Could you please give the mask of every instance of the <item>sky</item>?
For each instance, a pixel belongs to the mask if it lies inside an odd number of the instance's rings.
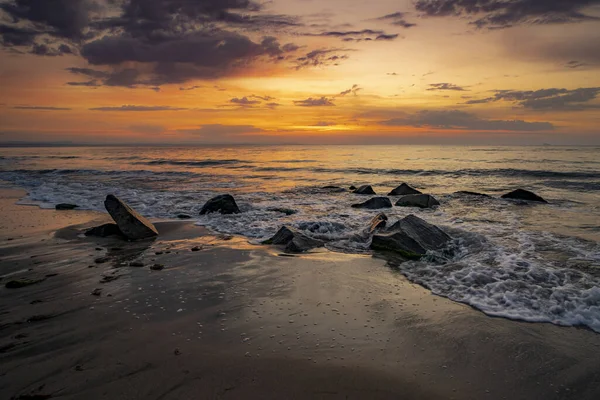
[[[0,142],[60,142],[102,144],[231,144],[544,144],[600,145],[600,0],[80,0],[0,0]]]

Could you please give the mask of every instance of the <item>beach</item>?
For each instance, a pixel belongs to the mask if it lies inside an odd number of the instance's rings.
[[[588,329],[513,321],[490,317],[470,307],[439,297],[410,282],[383,259],[368,255],[336,253],[323,249],[296,256],[283,255],[276,247],[251,244],[244,237],[215,234],[190,222],[154,221],[160,234],[156,240],[137,242],[83,237],[83,229],[109,221],[109,215],[90,211],[58,211],[14,204],[25,192],[5,189],[0,192],[2,205],[1,284],[0,392],[5,399],[55,398],[66,399],[278,399],[282,398],[353,399],[483,399],[595,399],[600,393],[600,335]],[[16,278],[42,281],[18,289],[6,289],[5,283]],[[165,266],[160,272],[148,268],[157,263]],[[144,266],[128,266],[137,261]]]

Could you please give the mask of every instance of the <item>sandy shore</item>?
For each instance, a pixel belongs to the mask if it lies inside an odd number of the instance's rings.
[[[472,399],[597,399],[600,395],[600,335],[587,330],[510,321],[486,316],[468,307],[433,295],[408,281],[378,258],[320,251],[298,257],[281,256],[276,248],[251,245],[241,238],[218,237],[190,223],[156,222],[161,237],[154,241],[129,243],[113,239],[91,239],[80,236],[83,229],[109,220],[107,215],[89,212],[43,210],[14,203],[24,192],[2,189],[0,197],[0,399]],[[26,278],[40,282],[18,289],[4,288],[7,281]],[[166,267],[160,271],[151,271],[149,266],[159,263]],[[142,262],[144,267],[130,267],[129,262]]]

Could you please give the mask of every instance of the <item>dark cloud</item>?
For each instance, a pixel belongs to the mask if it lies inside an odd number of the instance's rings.
[[[301,57],[296,59],[296,69],[300,69],[308,67],[318,67],[334,65],[338,65],[340,61],[350,58],[345,52],[353,51],[350,49],[334,48],[332,49],[322,49],[314,50]]]
[[[316,123],[311,126],[318,127],[325,127],[338,125],[336,123],[332,122],[322,121],[320,121]]]
[[[275,102],[271,102],[264,105],[267,107],[273,109],[279,107],[281,104]]]
[[[399,34],[380,34],[382,35],[378,35],[375,39],[377,41],[389,41],[397,39],[399,36]]]
[[[336,106],[335,105],[332,100],[329,99],[325,97],[322,97],[318,98],[310,98],[303,100],[294,101],[295,106],[310,107]]]
[[[198,89],[204,87],[201,85],[193,85],[195,86],[185,87],[180,87],[179,90],[182,91],[190,91]]]
[[[525,132],[544,131],[550,131],[554,129],[554,125],[548,122],[528,122],[521,120],[493,120],[481,118],[473,114],[458,110],[424,110],[413,115],[403,116],[399,118],[395,118],[380,122],[384,125],[391,126],[402,126],[425,127],[436,129],[457,129],[479,131],[521,131]]]
[[[52,111],[68,111],[72,109],[70,108],[57,107],[43,106],[16,106],[12,108],[14,109],[23,110],[31,110]]]
[[[568,62],[565,65],[566,68],[573,69],[584,67],[586,64],[582,62],[573,60]]]
[[[600,5],[600,0],[417,0],[414,7],[425,15],[433,17],[458,16],[466,16],[472,19],[471,23],[481,28],[497,29],[510,27],[519,24],[555,24],[579,22],[598,19],[599,18],[585,13],[587,7]]]
[[[215,138],[222,139],[223,137],[243,135],[243,134],[264,132],[263,130],[252,125],[234,125],[212,124],[208,124],[196,129],[184,129],[178,130],[178,132],[188,134],[201,136],[205,136],[209,138]]]
[[[410,28],[416,26],[416,24],[415,23],[411,23],[406,21],[406,13],[398,12],[390,14],[377,18],[377,20],[385,21],[390,23],[393,25],[405,28]]]
[[[434,84],[429,84],[430,88],[426,89],[429,91],[466,91],[466,89],[460,86],[449,83],[436,83]]]
[[[600,87],[593,87],[589,88],[580,88],[572,90],[555,88],[544,89],[533,91],[499,90],[491,97],[467,101],[465,104],[482,104],[503,101],[512,102],[525,108],[546,111],[579,111],[591,109],[600,109],[600,104],[587,104],[600,96]]]
[[[397,34],[389,34],[382,30],[362,29],[364,30],[336,31],[329,31],[318,33],[306,33],[303,35],[308,36],[333,37],[342,39],[345,41],[361,41],[384,40],[394,40],[400,36]]]
[[[96,87],[103,86],[96,80],[89,80],[91,81],[75,82],[66,82],[66,84],[70,86],[89,87]]]
[[[256,105],[261,104],[261,100],[251,100],[246,97],[242,97],[244,98],[234,98],[230,100],[230,104],[231,103],[244,107],[247,107]]]
[[[363,89],[358,86],[360,85],[354,84],[351,88],[344,91],[339,94],[339,96],[345,96],[349,94],[354,94],[352,95],[356,96],[358,92],[362,90]]]
[[[177,111],[188,110],[185,108],[181,108],[166,106],[148,106],[126,105],[115,107],[105,107],[89,108],[93,111],[114,112],[144,112],[167,111]]]
[[[33,43],[30,53],[41,56],[51,56],[51,57],[64,55],[73,54],[73,50],[69,46],[65,44],[61,44],[56,47],[54,47],[44,44]]]

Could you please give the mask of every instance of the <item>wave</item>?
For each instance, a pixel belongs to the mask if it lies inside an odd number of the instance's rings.
[[[227,160],[204,160],[200,161],[172,160],[168,160],[163,159],[159,160],[132,163],[134,164],[153,165],[162,165],[185,166],[190,166],[194,167],[209,166],[228,165],[241,163],[245,161],[233,159]]]

